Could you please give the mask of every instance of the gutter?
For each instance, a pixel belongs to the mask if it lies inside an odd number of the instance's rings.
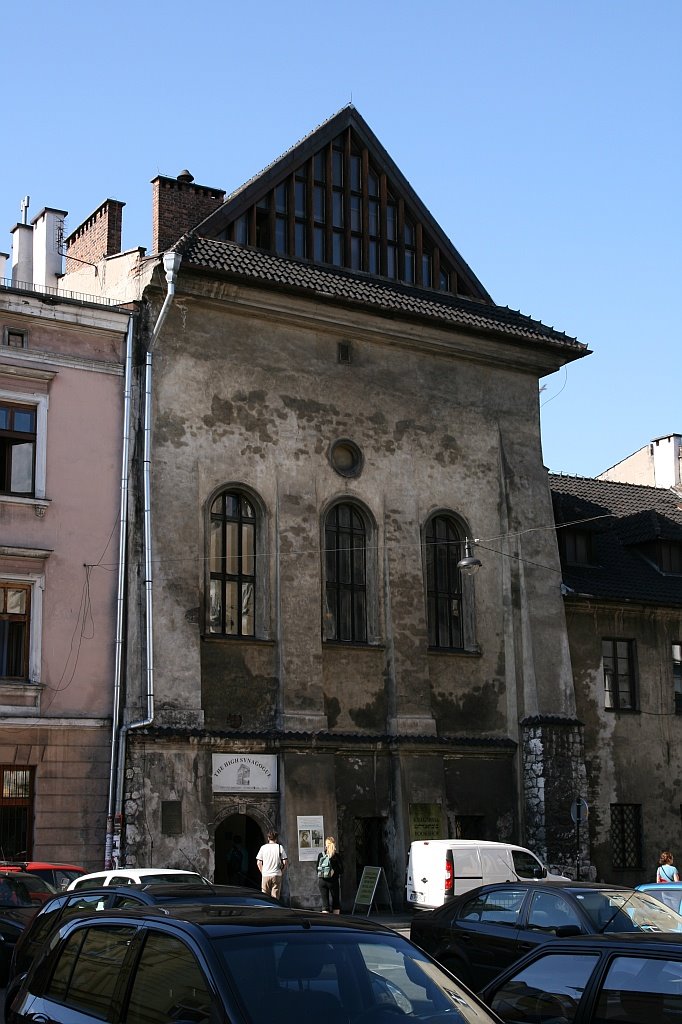
[[[144,442],[143,478],[144,510],[145,608],[146,658],[146,718],[119,725],[122,665],[123,627],[123,607],[125,592],[125,552],[122,546],[119,564],[119,587],[117,613],[116,664],[112,750],[105,855],[105,868],[120,864],[124,773],[127,747],[127,735],[130,730],[152,725],[154,715],[153,592],[151,490],[152,365],[152,352],[174,299],[176,281],[183,255],[171,249],[162,256],[167,285],[167,292],[149,342],[145,363]],[[127,532],[128,453],[129,441],[130,391],[127,356],[126,367],[126,405],[124,431],[124,466],[121,501],[121,531],[120,544],[124,544]],[[132,354],[132,334],[131,330],[129,349]]]

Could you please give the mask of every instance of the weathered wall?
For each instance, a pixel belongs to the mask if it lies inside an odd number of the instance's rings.
[[[682,786],[682,716],[675,714],[671,653],[671,643],[679,641],[681,621],[678,611],[636,606],[625,607],[567,599],[571,655],[574,670],[578,717],[583,722],[590,809],[589,824],[592,858],[599,879],[626,884],[637,884],[654,879],[660,849],[680,850],[682,843],[679,794]],[[607,637],[635,638],[640,710],[634,713],[605,710],[601,641]],[[612,864],[610,834],[611,804],[640,804],[642,808],[643,864],[641,870],[615,870]],[[642,769],[641,751],[647,751],[646,770]]]

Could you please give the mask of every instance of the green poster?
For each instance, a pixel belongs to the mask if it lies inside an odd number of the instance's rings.
[[[421,803],[409,805],[410,836],[412,841],[419,840],[439,839],[445,836],[442,817],[442,809],[440,804],[432,804]]]

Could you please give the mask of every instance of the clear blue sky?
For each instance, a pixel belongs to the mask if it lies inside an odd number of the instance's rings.
[[[31,0],[5,4],[0,15],[5,91],[0,189],[0,250],[8,250],[22,195],[31,195],[30,217],[47,205],[68,210],[67,230],[72,230],[108,196],[124,201],[124,246],[150,245],[151,177],[190,169],[198,183],[233,190],[351,99],[494,299],[580,338],[594,354],[545,379],[541,397],[544,459],[550,470],[593,476],[660,435],[682,431],[680,400],[680,319],[677,312],[682,248],[681,190],[682,0],[488,0],[408,3],[403,0],[238,3],[119,0],[114,4]]]

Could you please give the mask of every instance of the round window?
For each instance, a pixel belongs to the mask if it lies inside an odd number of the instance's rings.
[[[337,473],[343,476],[350,477],[359,475],[362,469],[363,461],[362,453],[359,447],[353,442],[347,439],[340,439],[332,444],[329,455],[329,459],[332,466]]]

